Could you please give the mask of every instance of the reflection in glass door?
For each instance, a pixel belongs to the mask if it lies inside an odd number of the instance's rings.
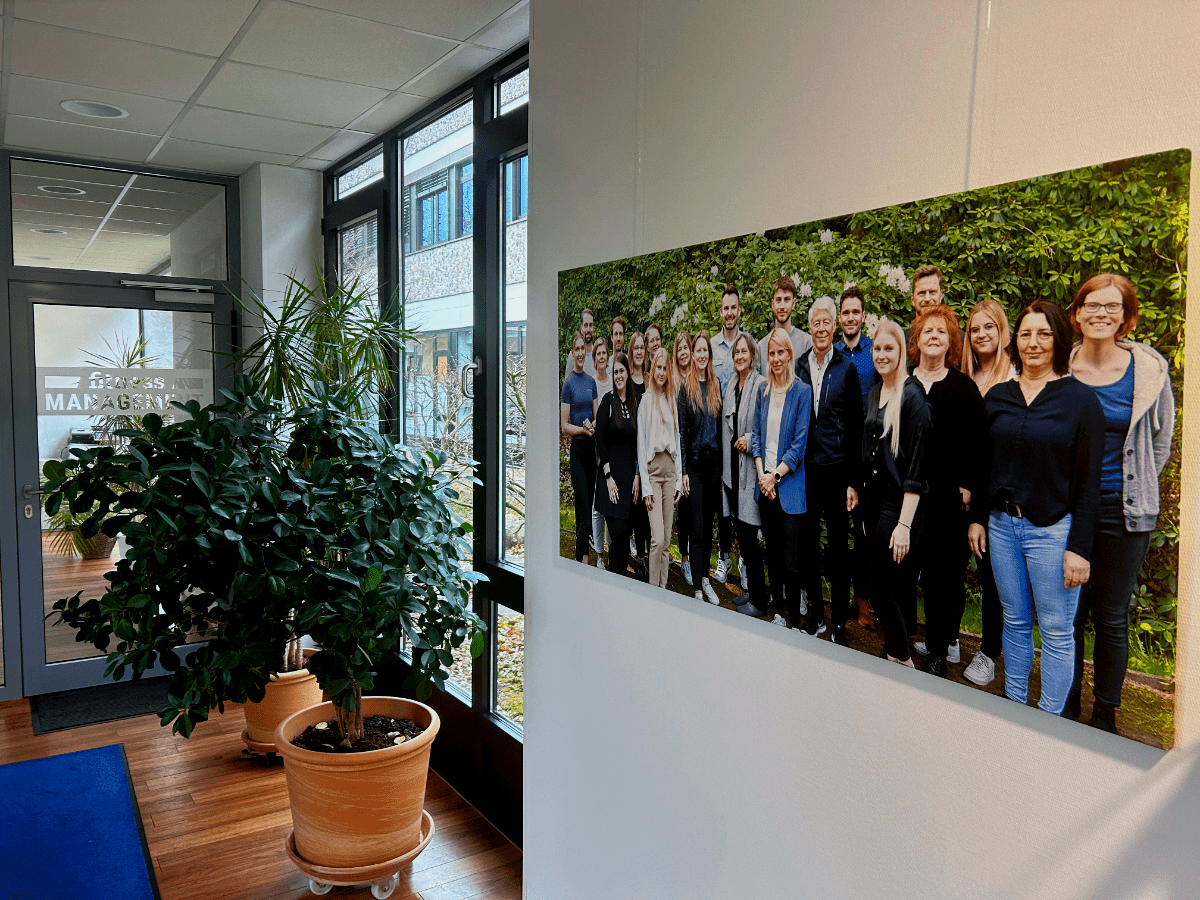
[[[127,442],[117,431],[138,425],[145,414],[153,411],[168,420],[181,414],[169,404],[173,401],[213,402],[213,316],[211,310],[149,308],[145,306],[87,306],[30,298],[29,304],[14,304],[14,325],[19,315],[32,325],[32,347],[14,356],[14,372],[26,371],[25,392],[14,382],[17,415],[19,515],[24,645],[22,654],[26,694],[96,684],[103,669],[103,652],[77,640],[73,630],[47,617],[55,601],[82,591],[83,600],[101,596],[106,588],[105,574],[113,569],[124,551],[120,541],[102,534],[84,540],[79,528],[91,510],[72,511],[65,503],[54,516],[46,516],[38,501],[42,466],[49,460],[69,460],[78,452],[106,445],[122,451]],[[32,356],[32,379],[27,373],[29,350]],[[34,426],[26,431],[22,420]]]

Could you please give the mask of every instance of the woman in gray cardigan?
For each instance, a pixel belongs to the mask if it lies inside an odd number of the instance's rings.
[[[1094,668],[1094,703],[1089,724],[1115,733],[1115,717],[1127,668],[1129,605],[1159,512],[1158,480],[1170,453],[1175,419],[1174,400],[1167,361],[1150,346],[1127,339],[1138,319],[1138,299],[1132,283],[1122,276],[1104,273],[1089,278],[1080,286],[1070,311],[1071,324],[1081,340],[1072,351],[1069,370],[1079,380],[1093,387],[1105,413],[1105,437],[1101,476],[1101,495],[1091,558],[1093,570],[1082,591],[1074,624],[1076,652],[1074,678],[1063,715],[1072,719],[1080,716],[1084,628],[1090,615],[1095,627]]]
[[[739,543],[741,570],[747,573],[748,593],[734,599],[739,611],[752,616],[764,616],[767,603],[762,552],[758,542],[758,530],[761,524],[755,494],[757,475],[750,445],[755,413],[756,398],[763,392],[765,381],[756,362],[756,349],[752,338],[743,331],[736,339],[731,351],[735,375],[727,382],[722,405],[723,485]]]

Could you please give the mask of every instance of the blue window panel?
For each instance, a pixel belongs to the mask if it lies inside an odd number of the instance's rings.
[[[421,210],[421,246],[426,247],[434,244],[434,228],[435,224],[434,205],[434,197],[430,196],[421,199],[420,204]]]
[[[436,194],[438,214],[437,232],[438,236],[437,241],[445,241],[449,239],[449,224],[448,191],[443,190]]]

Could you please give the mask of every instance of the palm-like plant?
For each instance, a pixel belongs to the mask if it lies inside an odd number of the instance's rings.
[[[268,399],[281,400],[294,409],[317,382],[327,385],[331,395],[344,403],[352,416],[361,421],[377,420],[379,398],[391,389],[394,360],[401,343],[413,336],[401,326],[398,307],[394,300],[382,305],[358,277],[342,285],[335,279],[318,270],[315,286],[310,286],[291,275],[278,311],[252,292],[249,303],[236,299],[242,311],[261,321],[261,336],[231,356]]]

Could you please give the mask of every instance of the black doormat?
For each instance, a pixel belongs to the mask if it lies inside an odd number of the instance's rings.
[[[35,735],[87,725],[135,717],[155,712],[167,704],[167,676],[109,684],[69,691],[57,692],[31,697],[30,702],[32,731]]]

